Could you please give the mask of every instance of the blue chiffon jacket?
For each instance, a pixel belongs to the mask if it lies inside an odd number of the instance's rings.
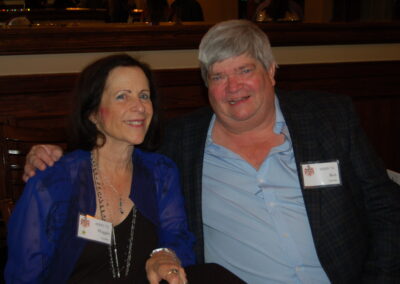
[[[5,278],[7,283],[63,283],[67,281],[87,241],[77,237],[78,217],[80,213],[94,215],[96,210],[96,196],[92,176],[90,152],[78,150],[64,156],[53,166],[43,171],[39,171],[27,184],[20,199],[17,203],[9,222],[8,231],[8,258],[5,271]],[[167,247],[173,249],[181,260],[183,266],[192,265],[195,259],[193,249],[194,237],[188,230],[183,198],[181,194],[178,171],[174,163],[165,156],[135,149],[133,156],[134,173],[130,196],[139,211],[155,225],[158,231],[159,247]]]

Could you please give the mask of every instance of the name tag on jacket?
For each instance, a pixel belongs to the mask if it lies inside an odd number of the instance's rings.
[[[339,161],[335,161],[323,162],[310,162],[302,163],[301,166],[302,173],[303,183],[304,188],[310,188],[325,187],[341,185],[341,180],[339,172]]]
[[[107,244],[111,244],[112,229],[112,223],[94,218],[94,217],[87,215],[80,214],[78,222],[78,231],[77,236],[88,240],[95,241]]]

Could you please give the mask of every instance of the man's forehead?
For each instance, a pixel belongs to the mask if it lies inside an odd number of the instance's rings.
[[[228,58],[220,61],[215,62],[212,66],[211,64],[210,72],[214,73],[217,72],[221,72],[225,70],[238,70],[244,67],[246,67],[250,65],[255,66],[259,64],[260,64],[259,61],[251,57],[240,55],[242,56],[237,56]]]

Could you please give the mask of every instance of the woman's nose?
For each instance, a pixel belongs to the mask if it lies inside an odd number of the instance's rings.
[[[131,103],[131,109],[134,111],[140,112],[144,112],[145,109],[144,106],[143,102],[138,98],[135,98]]]

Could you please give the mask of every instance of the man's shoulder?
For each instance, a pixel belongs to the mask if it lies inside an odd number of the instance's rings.
[[[305,106],[309,105],[311,106],[321,104],[347,104],[351,102],[351,98],[345,95],[341,94],[333,93],[325,91],[313,90],[298,90],[294,91],[277,91],[277,95],[280,101],[286,103],[301,104]]]
[[[323,113],[327,115],[336,113],[341,112],[348,112],[353,110],[352,102],[351,98],[345,95],[332,93],[323,91],[307,90],[300,90],[298,91],[281,91],[277,92],[277,96],[279,100],[280,105],[283,110],[290,111],[296,110],[297,112],[312,113]]]
[[[199,129],[203,129],[208,128],[208,126],[212,117],[213,113],[212,109],[209,107],[203,107],[187,114],[177,117],[170,119],[166,125],[165,130],[166,134],[168,135],[172,133],[183,132],[181,131],[187,132],[192,130],[197,132]]]
[[[196,124],[200,122],[207,121],[210,119],[213,114],[213,112],[211,108],[207,106],[208,107],[203,107],[178,117],[176,117],[170,120],[168,124],[169,125],[175,124],[175,125]]]
[[[159,152],[163,153],[172,158],[176,161],[176,155],[182,155],[183,148],[192,151],[201,148],[205,140],[209,126],[213,113],[210,107],[199,109],[191,113],[173,119],[169,121],[164,130],[163,142],[159,150]]]

